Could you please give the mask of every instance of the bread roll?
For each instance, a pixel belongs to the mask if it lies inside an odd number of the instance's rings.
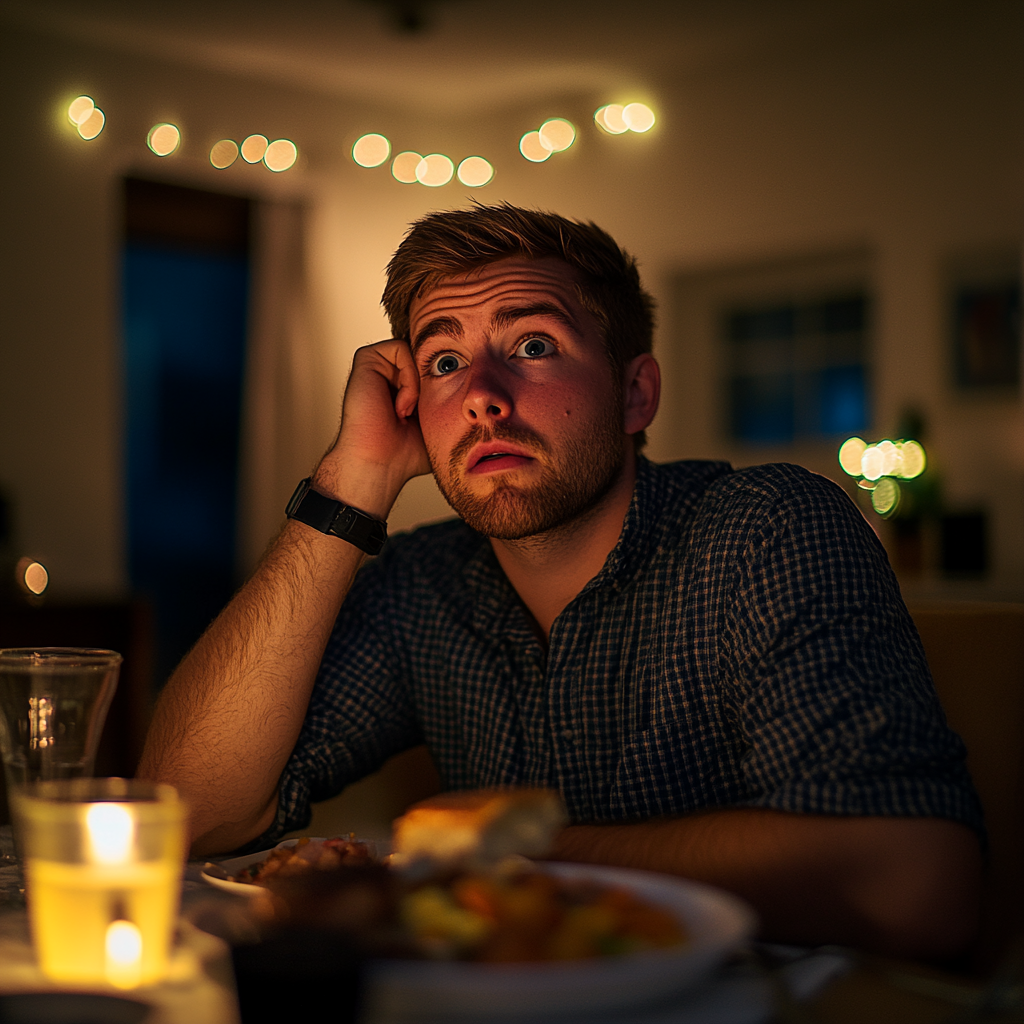
[[[510,855],[541,856],[550,850],[557,832],[566,824],[566,811],[557,791],[538,789],[481,790],[443,794],[415,805],[393,823],[392,847],[400,863],[428,859],[437,865],[477,867],[490,865]]]

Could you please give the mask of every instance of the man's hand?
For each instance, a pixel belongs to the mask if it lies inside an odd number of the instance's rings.
[[[359,349],[356,354],[344,399],[341,425],[337,439],[322,461],[314,477],[314,488],[380,518],[385,518],[405,483],[412,477],[430,472],[430,468],[416,413],[420,379],[408,344],[400,340],[389,340]]]
[[[550,859],[623,866],[677,874],[723,887],[743,897],[759,911],[762,938],[800,944],[840,943],[890,955],[940,959],[960,953],[975,936],[978,924],[982,858],[977,838],[969,828],[951,821],[932,818],[840,817],[737,808],[628,825],[572,826],[562,831]]]
[[[231,851],[265,831],[276,817],[279,778],[297,739],[329,633],[364,556],[355,546],[295,521],[288,521],[252,576],[179,666],[160,696],[138,771],[139,776],[177,785],[190,808],[194,853]],[[313,477],[316,490],[384,520],[405,483],[413,476],[430,471],[415,411],[420,385],[409,347],[404,341],[390,340],[358,350],[346,391],[340,434]]]

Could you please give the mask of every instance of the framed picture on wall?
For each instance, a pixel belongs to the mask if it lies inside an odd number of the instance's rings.
[[[1006,391],[1019,389],[1021,376],[1021,281],[1019,250],[1015,258],[989,259],[989,266],[977,266],[973,271],[963,266],[954,275],[952,283],[951,324],[953,381],[959,389],[967,391]]]

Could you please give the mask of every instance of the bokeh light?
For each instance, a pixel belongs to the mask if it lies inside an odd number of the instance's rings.
[[[81,95],[76,98],[69,104],[67,112],[69,120],[76,126],[80,125],[89,118],[95,108],[95,103],[93,99],[86,95]]]
[[[900,493],[899,485],[889,477],[883,477],[877,484],[871,492],[871,498],[872,506],[879,515],[886,516],[895,511],[899,503]]]
[[[38,561],[29,557],[20,558],[15,567],[15,580],[18,586],[32,595],[39,596],[47,589],[49,578],[46,568]]]
[[[531,131],[523,135],[520,141],[519,148],[522,155],[528,160],[535,163],[546,161],[551,155],[552,151],[544,146],[540,140],[539,131]]]
[[[884,456],[877,446],[869,446],[864,451],[861,461],[861,474],[867,481],[876,481],[884,475]]]
[[[218,169],[223,169],[232,165],[236,160],[239,154],[239,147],[233,140],[227,139],[216,142],[210,151],[210,161],[213,166]]]
[[[264,136],[259,134],[253,134],[246,138],[241,144],[240,151],[242,157],[247,163],[254,164],[260,162],[263,158],[267,150],[270,141]]]
[[[861,475],[861,460],[867,445],[865,441],[856,436],[848,439],[841,445],[838,455],[839,462],[842,468],[848,475],[856,477]]]
[[[268,145],[263,157],[263,161],[270,170],[279,173],[287,170],[294,166],[298,156],[297,148],[292,141],[285,139],[278,139]]]
[[[622,134],[629,130],[629,126],[625,122],[623,118],[623,106],[618,104],[609,104],[598,109],[594,116],[595,122],[607,133],[615,135]]]
[[[173,153],[178,147],[180,143],[180,131],[175,125],[168,123],[162,123],[154,126],[150,131],[147,138],[147,144],[154,154],[160,157],[164,157]]]
[[[879,442],[876,446],[881,458],[881,475],[886,476],[890,476],[895,474],[899,467],[899,450],[893,442],[887,439]]]
[[[457,175],[460,182],[469,187],[480,187],[486,185],[494,178],[494,167],[485,159],[478,156],[470,156],[461,161],[458,167]]]
[[[89,141],[99,136],[105,125],[105,116],[102,110],[98,107],[94,107],[88,116],[82,122],[77,125],[77,131],[82,139]]]
[[[899,444],[901,458],[901,462],[899,475],[906,479],[913,479],[922,474],[926,468],[927,462],[925,451],[919,441],[909,440]]]
[[[655,124],[655,116],[652,110],[644,104],[633,102],[622,108],[622,120],[628,129],[636,133],[645,133]]]
[[[544,148],[553,152],[561,152],[567,150],[575,141],[576,133],[575,127],[567,120],[560,118],[554,118],[546,121],[542,124],[538,132],[539,142]]]
[[[416,171],[419,164],[423,159],[422,155],[413,151],[404,151],[394,158],[391,169],[393,177],[401,183],[412,184],[417,181]]]
[[[361,136],[354,144],[352,150],[352,157],[355,163],[363,167],[370,168],[377,167],[387,161],[391,152],[391,145],[388,139],[383,135],[371,133]]]
[[[417,165],[415,172],[416,178],[420,183],[429,187],[437,187],[442,186],[450,182],[454,174],[455,169],[453,161],[444,154],[435,153],[425,156]]]

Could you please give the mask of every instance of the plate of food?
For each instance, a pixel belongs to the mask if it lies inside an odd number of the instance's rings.
[[[751,937],[757,922],[751,909],[740,900],[718,889],[679,878],[627,869],[552,862],[538,866],[538,876],[554,881],[567,911],[560,916],[524,899],[512,914],[521,926],[501,935],[503,921],[495,926],[484,947],[486,959],[432,961],[383,958],[370,963],[364,1019],[379,1024],[391,1021],[495,1021],[544,1016],[554,1018],[623,1011],[668,999],[703,980]],[[523,918],[531,913],[548,920],[548,932],[530,928]],[[539,948],[543,958],[527,959],[529,945]]]
[[[303,837],[286,840],[271,849],[214,863],[208,861],[201,870],[201,877],[208,884],[223,891],[246,897],[258,896],[266,889],[272,879],[282,880],[310,871],[332,871],[342,867],[363,865],[372,862],[378,854],[375,844],[358,839],[351,833],[343,838]]]

